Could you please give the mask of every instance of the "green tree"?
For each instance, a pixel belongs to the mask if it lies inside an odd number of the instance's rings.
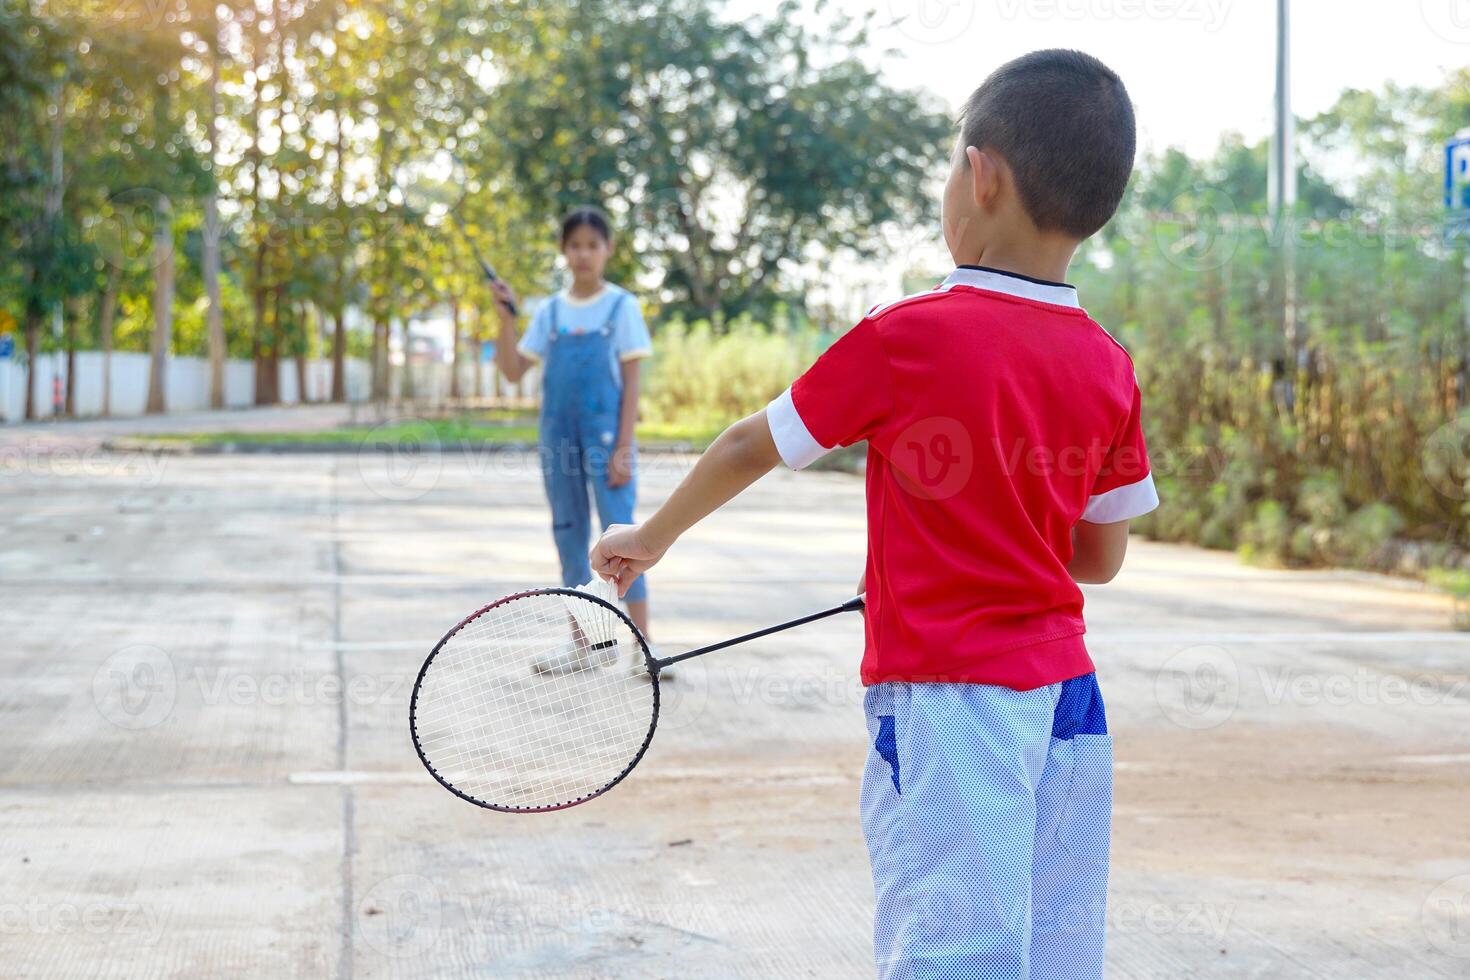
[[[839,25],[825,38],[802,29],[789,2],[771,20],[732,21],[719,3],[673,0],[625,5],[583,0],[569,5],[565,42],[551,48],[530,43],[535,57],[500,80],[494,105],[495,127],[510,152],[518,184],[549,223],[559,211],[581,202],[603,203],[629,231],[631,265],[663,274],[660,289],[672,308],[707,316],[769,306],[779,294],[783,274],[812,247],[874,255],[884,224],[933,219],[932,175],[947,155],[951,122],[923,95],[894,90],[850,52],[868,43],[862,25]]]

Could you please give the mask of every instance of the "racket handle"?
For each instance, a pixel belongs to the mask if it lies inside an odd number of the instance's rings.
[[[491,283],[500,282],[499,278],[492,268],[482,257],[477,260],[487,281]],[[513,316],[519,316],[516,303],[508,301],[502,301]]]
[[[493,268],[484,257],[473,239],[468,235],[457,224],[463,239],[469,246],[475,259],[487,281],[491,283],[500,282],[499,278]],[[519,315],[518,309],[515,303],[507,301],[503,303],[514,317]]]
[[[841,609],[844,611],[858,611],[865,608],[865,593],[862,593],[842,605]]]

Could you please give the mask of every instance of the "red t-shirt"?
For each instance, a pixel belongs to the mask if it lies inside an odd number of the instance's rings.
[[[1140,391],[1127,352],[1081,309],[1072,287],[964,265],[935,290],[876,309],[839,340],[766,411],[773,437],[787,465],[800,469],[837,446],[868,440],[867,492],[868,526],[866,641],[861,677],[866,685],[892,680],[987,683],[1026,690],[1080,676],[1094,669],[1083,642],[1083,595],[1065,568],[1072,556],[1071,531],[1079,520],[1108,524],[1141,516],[1158,505],[1140,423]]]

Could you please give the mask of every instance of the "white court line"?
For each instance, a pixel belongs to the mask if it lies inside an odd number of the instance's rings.
[[[289,774],[288,781],[293,785],[348,785],[419,784],[433,782],[427,771],[305,771]]]
[[[1303,642],[1308,643],[1365,644],[1400,643],[1463,643],[1470,654],[1470,634],[1452,631],[1342,632],[1258,633],[1217,633],[1160,631],[1138,632],[1119,632],[1102,629],[1088,634],[1088,642],[1100,646],[1118,643],[1208,643],[1239,645],[1260,645]],[[420,640],[329,643],[316,641],[303,642],[301,649],[308,651],[377,652],[396,652],[432,649],[434,643]],[[829,633],[824,639],[833,639]],[[808,631],[802,635],[811,637]],[[661,648],[669,645],[661,642]]]
[[[763,770],[758,774],[746,777],[737,776],[729,768],[680,768],[652,767],[647,772],[636,770],[639,782],[664,782],[684,780],[714,780],[727,783],[756,784],[775,782],[803,785],[834,785],[856,781],[858,774],[824,773],[816,770],[796,769]],[[433,782],[426,771],[306,771],[289,774],[287,781],[294,785],[417,785]]]
[[[1119,642],[1184,642],[1246,645],[1302,642],[1321,643],[1462,643],[1470,653],[1470,633],[1447,631],[1316,632],[1242,633],[1178,632],[1173,631],[1119,632],[1103,628],[1087,633],[1089,642],[1107,644]]]

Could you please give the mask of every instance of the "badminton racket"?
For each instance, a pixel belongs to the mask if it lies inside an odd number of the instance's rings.
[[[641,634],[601,584],[583,589],[541,589],[514,594],[482,608],[458,624],[434,648],[419,671],[410,700],[410,731],[419,759],[438,782],[461,799],[497,811],[522,813],[555,811],[595,799],[622,781],[644,757],[659,720],[659,673],[670,665],[839,614],[863,609],[862,595],[829,609],[663,659],[653,658]]]

